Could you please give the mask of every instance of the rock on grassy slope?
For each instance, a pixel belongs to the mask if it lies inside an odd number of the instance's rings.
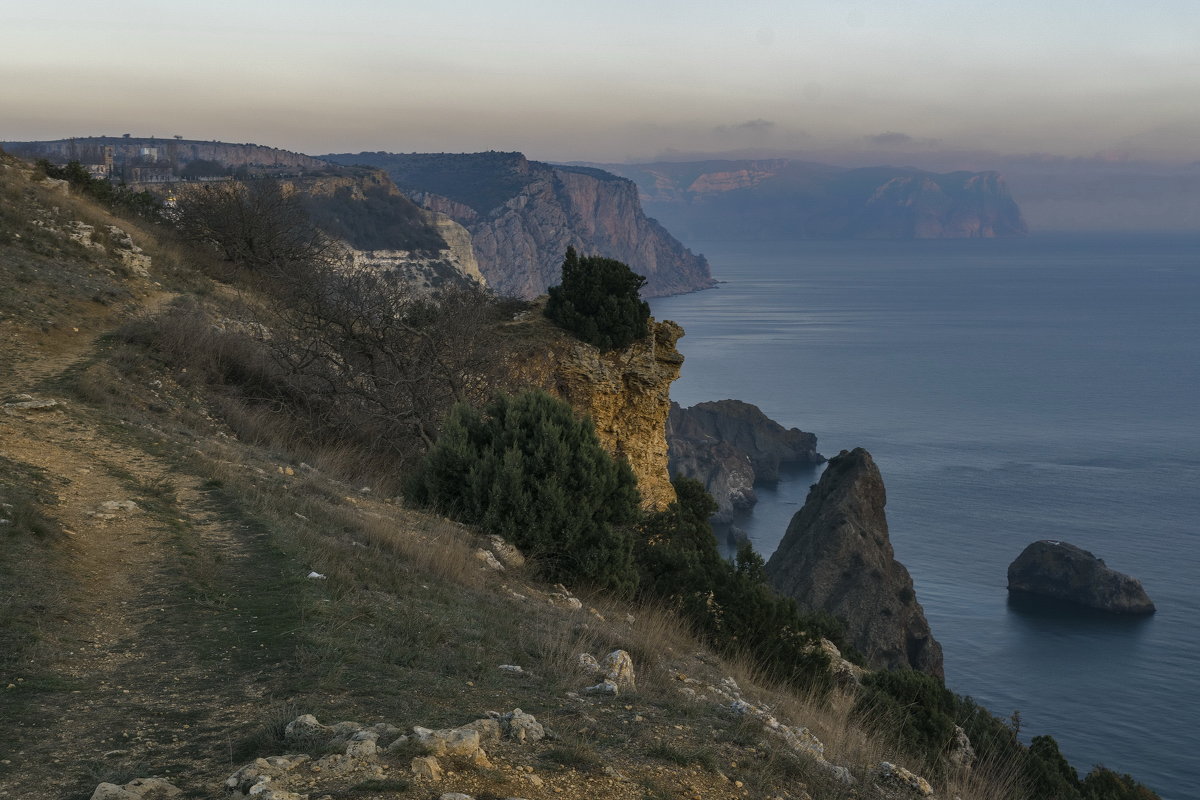
[[[209,392],[195,376],[128,335],[127,320],[146,316],[179,321],[176,304],[186,298],[232,318],[248,298],[195,269],[195,256],[173,246],[153,228],[118,219],[51,186],[35,185],[33,173],[5,157],[0,174],[0,279],[4,281],[0,383],[0,539],[0,798],[62,797],[137,796],[143,778],[162,779],[191,797],[237,797],[272,777],[260,797],[432,798],[455,792],[478,798],[888,797],[917,792],[880,763],[906,763],[907,758],[849,716],[850,696],[837,694],[818,704],[772,685],[748,665],[723,661],[704,649],[672,614],[538,583],[505,549],[452,522],[406,509],[390,495],[390,475],[362,473],[351,454],[280,437],[261,412]],[[121,226],[150,259],[146,276],[131,272],[104,239],[75,240],[76,224]],[[478,730],[484,758],[440,748],[431,736],[491,719]],[[633,684],[592,665],[618,649],[628,654],[637,676]],[[937,789],[945,798],[995,796],[960,775]],[[546,736],[512,736],[516,708],[533,717]],[[315,725],[303,736],[294,723],[308,714]]]

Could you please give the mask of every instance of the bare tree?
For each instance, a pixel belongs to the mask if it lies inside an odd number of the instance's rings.
[[[277,180],[259,179],[250,181],[227,181],[190,186],[180,193],[175,213],[176,224],[183,236],[192,242],[213,247],[224,260],[245,269],[261,274],[284,273],[298,264],[326,258],[339,248],[313,224],[299,196],[286,190]]]
[[[280,324],[274,324],[269,347],[294,384],[312,402],[320,406],[325,423],[337,427],[368,425],[382,434],[383,442],[396,451],[410,449],[414,439],[422,449],[431,446],[446,412],[456,401],[480,405],[492,394],[497,379],[495,325],[500,315],[493,297],[485,290],[471,284],[430,293],[394,276],[348,262],[311,262],[276,296],[275,313]]]
[[[344,245],[319,232],[300,199],[284,191],[275,180],[246,183],[227,182],[196,187],[178,206],[178,225],[187,239],[213,247],[261,289],[269,310],[259,326],[261,342],[277,370],[269,399],[292,411],[301,410],[323,435],[349,438],[404,458],[432,446],[447,411],[456,401],[480,405],[492,395],[497,375],[495,326],[500,314],[495,298],[472,282],[431,292],[396,275],[354,262]]]

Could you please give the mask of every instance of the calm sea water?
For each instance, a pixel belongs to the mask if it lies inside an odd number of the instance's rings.
[[[710,258],[721,288],[652,302],[654,315],[683,324],[686,364],[671,394],[682,404],[733,397],[756,404],[777,421],[815,433],[826,456],[860,445],[872,452],[885,478],[892,541],[899,560],[908,567],[935,635],[944,646],[947,684],[1005,717],[1019,709],[1024,736],[1051,733],[1078,770],[1097,764],[1132,774],[1170,800],[1200,799],[1200,345],[1200,236],[1046,235],[1006,241],[691,243]],[[1005,569],[1029,542],[1043,538],[1064,539],[1094,552],[1114,568],[1140,578],[1159,610],[1152,618],[1130,620],[1099,615],[1035,613],[1008,604]],[[740,524],[768,557],[820,471],[804,470],[761,492],[759,507]]]

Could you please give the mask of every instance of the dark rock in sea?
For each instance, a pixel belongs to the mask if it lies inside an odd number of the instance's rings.
[[[826,612],[844,622],[847,641],[866,657],[868,665],[877,669],[912,668],[943,678],[942,648],[933,637],[905,566],[894,559],[885,513],[886,496],[882,478],[870,454],[860,447],[832,458],[818,483],[812,488],[802,509],[794,516],[779,547],[765,566],[768,578],[780,592],[797,600],[802,609]]]
[[[1052,540],[1042,540],[1030,544],[1008,568],[1008,588],[1010,592],[1046,597],[1113,613],[1128,614],[1153,614],[1156,608],[1137,579],[1113,570],[1093,554],[1067,542]]]
[[[824,459],[816,450],[816,436],[793,428],[787,429],[769,418],[754,405],[731,399],[700,403],[686,409],[672,402],[667,428],[669,467],[672,476],[693,478],[701,482],[718,503],[719,509],[716,519],[722,523],[732,519],[733,512],[750,508],[758,501],[753,487],[755,483],[778,481],[780,466],[823,463]]]

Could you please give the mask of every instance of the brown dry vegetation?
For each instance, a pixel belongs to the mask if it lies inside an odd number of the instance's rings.
[[[296,422],[273,408],[208,390],[206,382],[144,347],[146,326],[206,363],[246,359],[210,325],[213,316],[237,317],[257,299],[204,277],[202,256],[133,231],[155,262],[153,281],[121,273],[110,258],[22,224],[31,214],[58,206],[60,217],[106,221],[101,209],[30,185],[13,160],[0,175],[5,230],[22,234],[1,239],[0,403],[22,393],[61,401],[48,411],[0,413],[0,499],[8,522],[0,531],[0,797],[88,797],[98,782],[152,775],[167,777],[194,797],[221,797],[221,781],[250,758],[287,752],[281,726],[299,714],[436,727],[464,724],[488,710],[526,709],[554,731],[556,738],[531,746],[502,745],[492,752],[495,770],[459,770],[437,785],[411,778],[405,758],[385,755],[377,777],[328,785],[315,794],[367,798],[428,798],[444,791],[533,798],[870,797],[867,767],[883,759],[904,761],[893,742],[851,718],[849,697],[838,695],[819,701],[772,684],[749,663],[724,661],[706,651],[669,609],[627,606],[603,596],[586,597],[581,611],[556,606],[527,570],[488,571],[475,557],[476,534],[460,525],[402,507],[386,462],[351,447],[297,437]],[[689,677],[702,687],[733,675],[752,702],[770,704],[781,720],[813,729],[833,763],[849,765],[861,780],[857,789],[846,788],[714,700],[692,700],[679,691]],[[590,681],[575,661],[581,651],[600,656],[617,647],[631,652],[638,670],[638,692],[607,699],[570,696]],[[973,800],[1008,796],[1010,776],[984,776],[946,786],[943,796]],[[139,511],[95,517],[102,501],[136,501]],[[545,781],[535,787],[514,768],[527,766]],[[499,664],[522,664],[524,676],[499,671]]]

